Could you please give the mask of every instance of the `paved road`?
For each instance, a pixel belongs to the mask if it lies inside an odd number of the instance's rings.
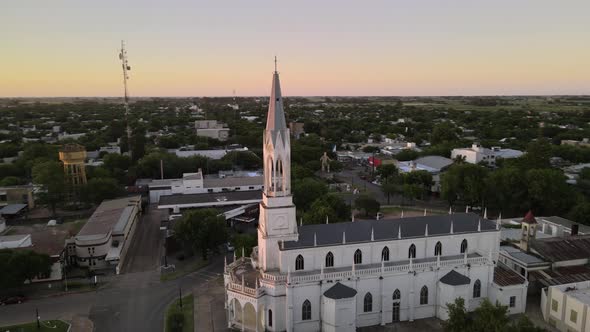
[[[122,273],[128,273],[148,271],[152,271],[158,269],[160,264],[160,259],[163,247],[163,235],[159,228],[163,215],[163,211],[156,209],[156,205],[150,205],[146,210],[140,219],[130,246],[127,253],[127,258],[122,267]]]
[[[0,307],[0,325],[8,325],[26,322],[34,320],[36,307],[42,319],[62,319],[69,320],[76,315],[89,317],[94,323],[95,331],[99,332],[122,331],[154,331],[161,332],[163,328],[165,308],[179,295],[179,286],[183,294],[187,294],[195,289],[201,289],[208,281],[221,277],[223,270],[223,256],[213,257],[211,264],[198,271],[173,281],[160,282],[158,271],[137,272],[118,276],[107,287],[94,292],[33,300],[20,304]]]
[[[364,167],[358,167],[351,169],[345,169],[338,173],[335,173],[335,177],[340,181],[351,184],[359,189],[366,190],[369,195],[379,201],[383,205],[410,205],[417,208],[422,208],[444,210],[448,210],[448,203],[442,199],[432,198],[427,201],[417,201],[409,202],[408,199],[404,199],[401,195],[391,195],[389,203],[388,204],[387,196],[382,191],[381,187],[370,182],[362,179],[358,176],[358,172],[364,170]],[[344,196],[344,198],[348,204],[354,203],[354,199],[359,195],[351,195]],[[457,211],[462,211],[463,207],[458,206],[454,208]]]

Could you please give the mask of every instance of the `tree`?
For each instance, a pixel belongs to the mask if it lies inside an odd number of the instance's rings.
[[[246,170],[255,170],[259,169],[262,165],[262,161],[260,157],[259,157],[254,153],[250,151],[233,151],[226,154],[221,160],[224,161],[231,162],[233,165],[238,166]]]
[[[403,174],[403,195],[411,199],[424,199],[426,195],[430,190],[433,184],[433,179],[432,174],[426,171],[421,170],[419,171],[414,171]]]
[[[381,188],[383,193],[387,195],[387,203],[390,204],[390,199],[391,195],[394,195],[400,191],[397,186],[396,181],[399,177],[399,169],[393,164],[386,164],[378,167],[376,171],[381,178]]]
[[[451,123],[447,122],[442,122],[436,125],[435,125],[432,131],[431,140],[430,140],[432,145],[453,141],[457,139],[457,130]]]
[[[470,205],[477,205],[482,203],[485,191],[485,185],[484,180],[487,174],[487,169],[481,166],[465,163],[467,164],[454,164],[441,176],[441,196],[448,201],[451,206],[455,201],[460,200]]]
[[[527,184],[528,197],[530,208],[534,210],[537,214],[544,215],[559,215],[568,211],[575,202],[575,198],[573,190],[566,182],[566,178],[560,170],[552,169],[533,169],[526,172],[525,176]]]
[[[568,215],[569,219],[582,224],[590,226],[590,204],[586,199],[582,199],[571,209]]]
[[[103,201],[103,200],[112,199],[117,197],[123,195],[124,191],[120,186],[118,182],[114,178],[110,178],[94,178],[90,179],[83,189],[83,197],[89,202],[95,203],[99,203]]]
[[[523,205],[528,201],[527,184],[524,175],[521,169],[514,167],[502,167],[490,173],[485,180],[486,193],[485,193],[487,205],[495,208],[509,215],[520,214],[528,207]]]
[[[378,201],[371,197],[366,195],[360,195],[355,201],[355,208],[366,211],[365,212],[365,216],[367,217],[370,215],[374,215],[378,212],[379,212],[380,207],[380,203]]]
[[[30,250],[16,250],[4,249],[0,251],[0,268],[3,272],[0,276],[0,290],[8,290],[18,288],[26,281],[30,281],[38,276],[49,275],[51,271],[51,260],[49,256],[45,254],[40,254]]]
[[[454,303],[447,303],[448,319],[443,323],[444,331],[449,332],[458,332],[469,331],[469,328],[472,323],[470,318],[465,308],[465,302],[463,298],[459,297],[455,299]]]
[[[408,161],[413,160],[419,157],[420,155],[417,151],[410,149],[404,149],[395,155],[395,159],[399,160],[400,161]]]
[[[242,252],[242,248],[244,248],[245,255],[248,256],[251,254],[253,247],[257,246],[257,238],[256,234],[234,234],[232,242],[236,251],[236,256],[241,258]]]
[[[312,178],[305,178],[302,180],[297,180],[293,181],[292,188],[294,198],[294,202],[298,209],[303,211],[307,211],[315,200],[327,194],[328,188],[323,182],[316,180]]]
[[[51,206],[53,214],[55,214],[56,205],[62,201],[66,188],[63,168],[60,162],[48,161],[35,165],[32,170],[33,182],[42,186],[42,190],[39,194],[40,201]]]
[[[447,303],[449,318],[443,324],[445,332],[462,332],[466,331],[473,332],[502,332],[506,331],[515,332],[543,332],[545,330],[534,325],[527,317],[523,315],[516,321],[509,322],[508,313],[508,308],[498,303],[492,304],[488,299],[484,299],[478,307],[472,313],[468,313],[465,307],[465,300],[460,297],[455,299],[454,303]]]
[[[225,226],[225,220],[223,216],[219,215],[219,211],[215,209],[204,209],[200,210],[195,210],[187,212],[174,226],[175,235],[181,242],[186,251],[200,252],[205,261],[208,256],[208,250],[216,250],[219,246],[227,241],[227,230]]]

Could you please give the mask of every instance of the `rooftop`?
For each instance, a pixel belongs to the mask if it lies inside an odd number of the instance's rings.
[[[332,299],[339,299],[350,298],[354,297],[357,293],[358,292],[354,289],[344,285],[339,282],[335,284],[323,294],[326,297]]]
[[[86,239],[98,238],[103,237],[114,230],[114,228],[120,229],[121,227],[120,223],[123,216],[129,213],[128,207],[138,204],[141,200],[141,196],[131,196],[133,197],[128,197],[104,201],[100,204],[89,219],[76,236],[76,238],[82,237]]]
[[[481,224],[481,231],[497,231],[495,222],[485,219],[474,213],[459,213],[450,215],[437,215],[401,218],[393,219],[371,220],[326,224],[303,225],[298,227],[299,241],[289,241],[284,243],[283,249],[288,250],[321,246],[342,245],[344,233],[346,244],[375,241],[396,240],[400,234],[402,238],[417,238],[424,237],[428,227],[428,236],[438,236],[450,234],[451,226],[451,220],[453,225],[453,234],[462,233],[473,233],[478,231],[478,224]]]
[[[262,185],[264,180],[263,176],[255,176],[251,177],[236,177],[214,178],[204,178],[204,187],[207,188],[232,187],[249,186],[255,186]]]
[[[505,254],[521,262],[526,264],[527,266],[531,265],[548,263],[538,257],[511,246],[500,246],[500,252]]]
[[[494,270],[494,281],[497,285],[502,286],[519,285],[524,283],[525,281],[524,277],[518,274],[512,270],[505,267],[498,263]]]
[[[424,165],[431,168],[439,170],[439,171],[453,164],[453,160],[440,156],[426,156],[413,160],[418,164]]]
[[[235,202],[244,201],[252,201],[256,200],[258,201],[262,200],[262,192],[258,190],[253,191],[233,191],[214,193],[190,194],[178,194],[163,196],[160,197],[159,206],[172,205],[198,204],[215,203],[225,202],[227,203],[222,205],[227,205],[238,204]]]
[[[532,249],[545,259],[552,262],[564,261],[580,259],[587,259],[590,255],[590,235],[580,235],[576,236],[554,237],[534,240],[531,244]]]
[[[9,204],[0,209],[0,215],[15,215],[19,213],[23,210],[27,208],[27,204]]]
[[[454,286],[465,285],[469,285],[471,280],[470,279],[470,278],[453,270],[452,270],[446,274],[441,278],[438,280],[441,282],[448,285]]]

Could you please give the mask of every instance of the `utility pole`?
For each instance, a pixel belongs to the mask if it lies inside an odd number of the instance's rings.
[[[125,48],[125,43],[122,39],[121,44],[121,49],[119,55],[119,57],[122,63],[123,78],[124,88],[124,96],[125,118],[126,124],[127,142],[128,150],[130,158],[132,158],[131,139],[132,132],[129,123],[129,115],[130,111],[128,102],[129,100],[127,82],[129,78],[128,73],[131,69],[128,64],[127,55]]]
[[[41,325],[40,327],[40,320],[39,311],[37,307],[36,310],[36,315],[37,329],[40,329]]]
[[[182,303],[182,297],[181,288],[179,284],[179,305],[181,310],[183,306]]]

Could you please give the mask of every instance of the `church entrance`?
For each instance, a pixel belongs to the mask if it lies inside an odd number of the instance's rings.
[[[400,320],[400,303],[398,302],[394,302],[396,303],[393,303],[392,317],[392,321],[395,322],[399,322]]]

